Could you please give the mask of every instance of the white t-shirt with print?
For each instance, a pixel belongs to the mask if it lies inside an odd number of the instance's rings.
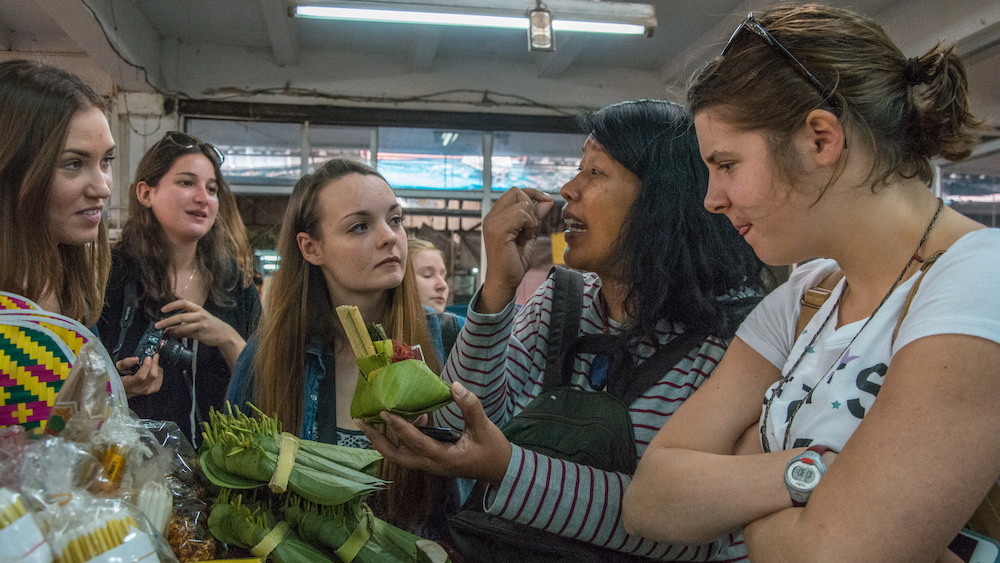
[[[829,315],[833,316],[771,404],[766,429],[767,451],[821,444],[838,451],[842,449],[876,398],[893,355],[913,340],[936,334],[964,334],[1000,342],[1000,229],[982,229],[963,236],[925,273],[916,274],[899,286],[862,331],[866,318],[836,329],[835,306],[845,284],[841,281],[798,338],[793,336],[801,307],[800,299],[806,290],[816,286],[838,266],[833,260],[817,260],[796,268],[788,281],[765,298],[740,327],[736,335],[787,374]],[[894,343],[891,338],[907,294],[920,275],[926,276],[919,286]],[[765,403],[777,387],[776,382],[765,394]],[[798,409],[788,429],[789,414],[799,405]]]

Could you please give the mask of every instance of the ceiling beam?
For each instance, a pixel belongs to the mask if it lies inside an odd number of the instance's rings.
[[[540,78],[556,79],[563,74],[566,70],[585,49],[590,42],[590,35],[581,33],[556,33],[554,37],[556,48],[554,52],[541,54],[536,67],[536,75]]]
[[[283,2],[272,0],[259,0],[273,53],[276,64],[280,67],[293,66],[298,63],[298,40],[295,26]]]
[[[416,26],[420,29],[416,30],[412,44],[412,67],[414,71],[421,72],[427,72],[436,55],[437,50],[441,40],[442,34],[440,26]]]
[[[13,39],[11,29],[2,21],[0,21],[0,50],[4,50],[9,51],[13,50]]]
[[[996,53],[1000,45],[1000,21],[997,21],[963,38],[956,42],[956,49],[967,64],[971,65]]]
[[[158,45],[161,37],[150,25],[134,2],[117,0],[32,0],[42,12],[49,16],[119,87],[134,91],[148,91],[152,89],[162,89],[159,67]]]
[[[966,0],[959,2],[940,2],[936,0],[918,0],[910,2],[896,2],[888,10],[875,16],[903,53],[909,56],[921,56],[939,41],[958,45],[961,55],[970,55],[982,50],[982,40],[997,42],[996,32],[1000,29],[1000,3],[986,0]]]

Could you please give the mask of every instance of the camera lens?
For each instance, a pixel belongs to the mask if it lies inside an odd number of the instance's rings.
[[[172,339],[165,339],[162,343],[159,351],[160,357],[160,365],[164,367],[187,366],[191,364],[193,359],[193,355],[192,351],[184,347],[179,341]]]

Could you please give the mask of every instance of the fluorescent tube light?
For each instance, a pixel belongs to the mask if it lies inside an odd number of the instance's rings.
[[[484,27],[527,30],[529,25],[528,17],[481,15],[418,11],[391,10],[302,5],[295,7],[295,15],[299,17],[357,21]],[[647,31],[643,25],[552,19],[553,30],[621,34],[643,34]]]
[[[554,30],[559,31],[582,32],[624,34],[645,34],[645,27],[640,25],[628,24],[578,21],[553,19],[552,25]]]

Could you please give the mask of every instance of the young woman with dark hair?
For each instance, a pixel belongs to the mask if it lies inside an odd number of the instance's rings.
[[[698,542],[744,526],[748,553],[753,561],[929,562],[958,560],[946,547],[996,482],[1000,469],[1000,410],[1000,230],[987,229],[944,205],[930,190],[933,157],[961,160],[971,153],[978,125],[970,113],[965,68],[953,49],[939,45],[920,57],[906,58],[877,24],[848,10],[812,5],[777,7],[744,20],[721,55],[700,73],[688,92],[701,151],[711,174],[705,208],[728,218],[761,259],[774,265],[807,261],[749,315],[707,386],[684,404],[649,446],[625,500],[625,525],[631,532],[666,541]],[[829,296],[804,328],[796,328],[804,300],[823,291]]]
[[[141,158],[129,196],[129,215],[113,253],[112,273],[107,290],[105,311],[98,324],[102,341],[117,362],[132,410],[142,417],[176,422],[194,445],[200,443],[201,421],[208,419],[209,407],[222,408],[232,368],[260,318],[260,300],[250,274],[253,266],[245,231],[232,193],[221,172],[222,154],[213,146],[187,134],[175,131],[168,133]],[[135,351],[150,329],[161,330],[168,341],[156,353],[139,361]]]
[[[433,350],[440,348],[440,335],[429,332],[427,314],[420,302],[412,266],[407,259],[407,239],[403,227],[403,209],[385,179],[371,166],[348,159],[331,159],[297,181],[287,207],[278,240],[280,264],[267,294],[267,311],[258,333],[241,356],[229,390],[229,401],[242,408],[249,401],[268,415],[276,415],[284,429],[303,438],[354,447],[369,448],[369,442],[356,426],[349,413],[359,374],[354,354],[335,310],[338,305],[356,305],[366,322],[380,323],[391,339],[422,347],[429,368],[440,373],[441,361]],[[382,474],[393,482],[388,491],[374,500],[376,515],[425,537],[436,534],[427,524],[442,507],[449,481],[383,463]]]
[[[672,560],[680,558],[738,560],[743,556],[740,538],[721,533],[700,547],[662,544],[627,534],[620,522],[620,504],[638,456],[675,409],[707,379],[726,348],[738,315],[733,305],[742,296],[764,292],[764,267],[723,218],[708,213],[701,204],[707,187],[707,171],[700,161],[690,115],[685,108],[668,102],[642,100],[611,105],[582,119],[587,138],[578,175],[563,187],[567,266],[583,271],[581,309],[566,311],[580,319],[567,337],[582,343],[604,334],[601,354],[568,347],[569,393],[595,397],[633,378],[647,360],[671,348],[671,342],[687,342],[677,353],[678,360],[662,365],[633,401],[619,405],[626,425],[622,438],[634,452],[632,460],[599,460],[585,464],[513,444],[497,425],[517,425],[522,413],[550,400],[545,382],[560,377],[565,368],[548,355],[558,320],[553,316],[554,303],[565,296],[555,294],[555,276],[551,276],[517,313],[514,307],[515,292],[529,265],[530,249],[539,220],[552,205],[550,197],[534,190],[512,188],[493,205],[483,225],[488,265],[485,282],[471,303],[468,319],[444,371],[456,401],[435,414],[436,423],[465,431],[456,445],[433,442],[396,416],[383,412],[389,427],[403,439],[397,447],[363,426],[376,447],[388,458],[410,466],[481,481],[490,492],[476,502],[490,515],[549,533],[538,539],[542,546],[561,537],[600,551],[595,560],[610,561],[626,555]],[[499,547],[491,554],[454,543],[467,561],[508,561],[528,554]],[[560,429],[538,426],[538,434],[560,434]],[[607,469],[605,464],[624,465],[620,470]]]
[[[75,75],[37,62],[14,60],[0,64],[0,164],[0,290],[31,299],[46,310],[64,315],[89,326],[94,324],[101,313],[110,259],[103,208],[111,192],[111,163],[116,148],[107,119],[109,103]]]

